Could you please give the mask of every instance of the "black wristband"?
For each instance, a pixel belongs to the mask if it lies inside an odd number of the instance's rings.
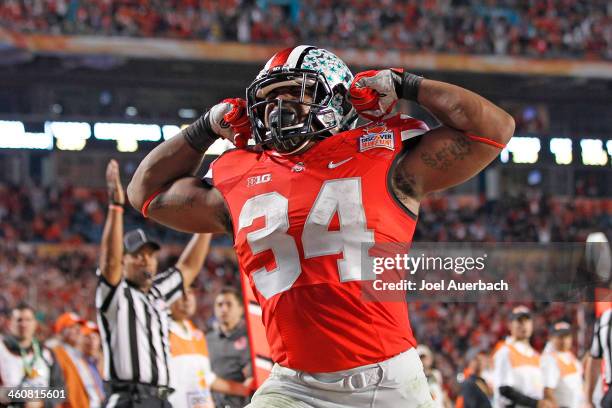
[[[209,116],[209,112],[206,113],[185,129],[182,132],[185,139],[192,148],[200,153],[205,153],[206,151],[219,137],[211,128]]]
[[[400,98],[417,102],[419,89],[421,83],[424,78],[420,76],[404,71],[402,78],[402,83],[400,92],[397,96]]]

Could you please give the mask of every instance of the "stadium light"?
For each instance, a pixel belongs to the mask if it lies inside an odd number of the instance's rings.
[[[81,151],[85,147],[87,139],[91,138],[91,127],[88,123],[82,122],[49,122],[45,122],[45,133],[49,133],[56,138],[56,145],[60,150]]]
[[[127,106],[125,110],[125,114],[128,116],[133,117],[138,115],[138,111],[136,107],[132,106]]]
[[[101,140],[116,140],[126,138],[131,138],[137,141],[159,141],[161,137],[160,126],[153,124],[143,124],[121,123],[94,123],[94,138]]]
[[[565,165],[571,164],[573,160],[572,149],[572,140],[569,138],[551,138],[550,143],[550,151],[554,154],[555,158],[555,162],[558,164]]]
[[[125,138],[121,138],[117,139],[117,150],[120,152],[134,152],[138,150],[138,141],[132,138],[126,137]]]
[[[509,160],[509,153],[512,153],[512,159],[513,163],[532,164],[538,161],[539,152],[541,148],[540,139],[535,137],[513,137],[502,151],[500,155],[500,158],[503,163],[507,163]]]
[[[581,149],[582,161],[584,165],[597,165],[602,166],[608,164],[608,156],[606,152],[603,147],[603,141],[598,139],[582,139],[580,142]]]
[[[180,118],[187,119],[192,119],[196,117],[198,113],[195,109],[186,108],[182,108],[178,110],[178,115]]]
[[[0,148],[25,149],[38,149],[51,150],[53,147],[53,139],[52,135],[45,133],[33,133],[25,132],[25,128],[23,122],[17,121],[0,121]]]
[[[139,141],[159,141],[161,138],[161,129],[159,125],[151,124],[107,123],[94,123],[94,137],[99,140],[115,140],[117,143],[117,150],[121,152],[133,152],[137,150]]]

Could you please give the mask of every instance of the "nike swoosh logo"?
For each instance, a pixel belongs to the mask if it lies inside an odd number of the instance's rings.
[[[333,169],[340,166],[354,158],[352,157],[350,157],[342,161],[335,163],[333,161],[329,162],[328,167],[329,169]]]

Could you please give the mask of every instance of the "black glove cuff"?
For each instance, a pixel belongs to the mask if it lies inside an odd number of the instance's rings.
[[[210,124],[209,112],[206,113],[185,129],[182,132],[185,139],[193,149],[201,153],[205,153],[206,151],[220,136],[213,131]]]
[[[411,100],[417,102],[419,89],[421,83],[424,78],[420,76],[404,71],[402,78],[402,83],[398,97],[402,99]]]

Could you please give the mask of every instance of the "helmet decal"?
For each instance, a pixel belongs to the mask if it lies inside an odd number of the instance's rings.
[[[346,84],[347,90],[350,86],[353,76],[346,65],[336,56],[324,50],[318,49],[311,49],[304,57],[301,68],[323,72],[327,80],[331,83],[335,83],[340,82]]]

